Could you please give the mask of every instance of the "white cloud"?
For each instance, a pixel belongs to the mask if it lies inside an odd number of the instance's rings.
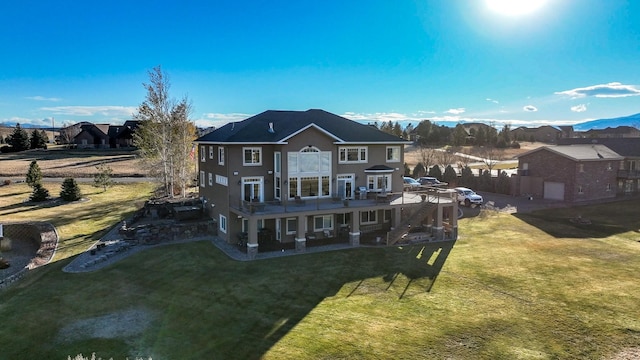
[[[123,116],[130,117],[137,111],[137,107],[115,106],[58,106],[56,107],[44,107],[39,110],[50,112],[57,115],[84,116],[86,117],[98,115],[105,116]]]
[[[499,101],[494,99],[488,98],[486,98],[486,101],[496,103],[494,104],[499,104]]]
[[[601,98],[612,98],[634,96],[640,95],[640,89],[635,85],[627,85],[617,82],[610,82],[612,83],[595,85],[586,87],[573,89],[554,93],[558,95],[566,95],[575,98],[581,98],[591,96]]]
[[[587,110],[587,108],[586,104],[578,104],[580,105],[573,106],[569,109],[574,112],[583,112]]]
[[[228,123],[232,122],[241,121],[253,116],[252,114],[236,113],[230,113],[226,114],[220,113],[204,113],[201,118],[193,119],[193,121],[197,127],[207,128],[213,126],[218,128]]]
[[[452,114],[456,115],[464,113],[466,111],[465,108],[456,108],[454,109],[450,109],[445,112],[446,113]]]
[[[56,98],[54,97],[48,98],[41,96],[34,96],[30,97],[27,97],[27,99],[39,101],[46,101],[57,102],[63,100],[60,98]]]
[[[528,105],[523,107],[523,110],[527,112],[535,112],[539,110],[535,107],[536,106],[531,105]]]

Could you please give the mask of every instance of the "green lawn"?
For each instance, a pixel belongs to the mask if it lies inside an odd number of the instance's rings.
[[[10,289],[0,293],[2,359],[27,358],[65,359],[68,355],[96,353],[102,357],[151,356],[155,359],[359,359],[363,358],[394,359],[445,358],[524,359],[609,358],[617,352],[640,344],[640,255],[637,203],[630,202],[568,210],[562,209],[527,215],[492,214],[460,221],[460,238],[451,249],[451,244],[370,249],[364,248],[248,262],[231,261],[207,241],[153,248],[96,273],[67,274],[60,271],[70,259],[61,260],[34,271]],[[84,337],[60,337],[67,325],[129,310],[140,311],[150,315],[149,326],[130,336],[97,338],[90,335],[96,329],[83,328]],[[591,225],[576,226],[567,220],[577,212],[593,221]],[[575,236],[589,232],[592,226],[594,237]],[[611,211],[621,216],[614,222]]]

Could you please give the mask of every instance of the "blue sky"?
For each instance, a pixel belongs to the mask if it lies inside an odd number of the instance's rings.
[[[538,9],[517,15],[503,13],[505,0],[293,1],[145,1],[61,1],[25,0],[0,4],[0,122],[50,125],[53,117],[57,126],[83,121],[118,124],[129,118],[146,96],[141,83],[148,81],[147,71],[160,64],[170,78],[173,98],[189,97],[193,105],[192,119],[200,126],[219,125],[270,109],[295,110],[319,108],[357,120],[372,121],[430,119],[437,122],[481,121],[517,125],[571,124],[593,119],[617,117],[640,113],[640,0],[510,0],[525,6],[540,2]]]

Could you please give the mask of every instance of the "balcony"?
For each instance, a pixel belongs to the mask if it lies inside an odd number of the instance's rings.
[[[238,200],[237,199],[230,201],[230,208],[244,215],[269,215],[287,213],[309,212],[316,211],[327,211],[350,208],[370,208],[418,204],[423,202],[440,203],[451,203],[455,197],[455,193],[448,189],[431,189],[408,192],[390,193],[385,193],[369,192],[366,197],[358,197],[355,199],[342,199],[334,197],[330,198],[296,199],[288,199],[259,202],[252,201]]]
[[[617,178],[628,179],[640,179],[640,170],[626,170],[622,169],[624,170],[618,170]]]

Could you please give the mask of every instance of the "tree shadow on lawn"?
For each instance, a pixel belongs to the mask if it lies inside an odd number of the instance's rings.
[[[637,201],[618,201],[609,203],[540,210],[522,214],[518,213],[512,214],[517,218],[539,229],[556,238],[604,238],[632,231],[639,232]]]

